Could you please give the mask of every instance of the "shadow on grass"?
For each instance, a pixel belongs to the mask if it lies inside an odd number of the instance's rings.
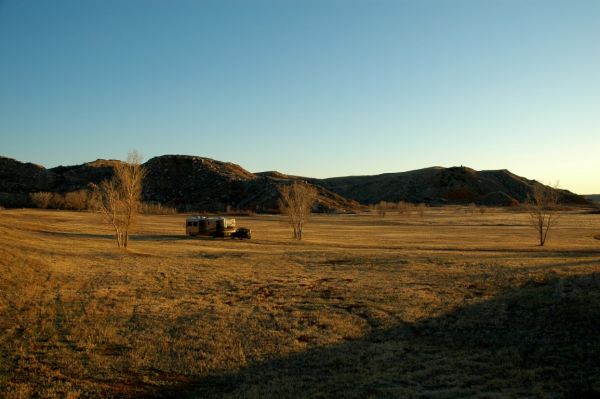
[[[202,239],[204,238],[209,239],[213,239],[210,237],[196,238],[198,237],[191,238],[185,235],[146,234],[130,234],[130,240],[141,241],[170,241],[179,240]],[[105,239],[115,239],[115,234],[94,234],[90,233],[68,232],[51,231],[41,230],[39,233],[56,237],[73,238]]]
[[[138,234],[134,234],[130,236],[130,240],[141,241],[167,241],[188,240],[192,240],[197,238],[191,238],[185,235],[180,234],[178,235],[168,235],[150,234],[146,235]]]
[[[309,348],[306,352],[251,365],[236,372],[209,376],[166,388],[150,388],[150,397],[241,398],[287,398],[304,397],[317,398],[488,397],[545,397],[600,398],[600,272],[582,276],[528,283],[517,289],[508,290],[489,300],[465,306],[451,313],[412,324],[400,324],[388,329],[375,331],[354,341],[346,341],[332,346]]]
[[[525,272],[530,272],[536,270],[548,270],[554,268],[573,268],[589,266],[600,264],[600,254],[589,259],[579,260],[558,262],[552,263],[548,263],[536,266],[527,266],[520,269]]]

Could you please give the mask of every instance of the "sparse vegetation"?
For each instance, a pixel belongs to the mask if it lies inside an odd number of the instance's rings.
[[[400,201],[397,203],[385,201],[380,201],[379,203],[372,205],[371,210],[376,212],[380,217],[385,217],[387,213],[395,210],[398,214],[402,214],[409,211],[415,205],[404,201]]]
[[[285,185],[280,188],[281,199],[280,200],[280,210],[282,214],[286,215],[289,223],[292,227],[293,233],[293,239],[302,240],[304,227],[310,216],[312,210],[312,206],[317,197],[317,188],[306,183],[296,181],[289,185]]]
[[[177,214],[177,209],[157,203],[142,203],[140,209],[142,214],[155,215],[164,215]]]

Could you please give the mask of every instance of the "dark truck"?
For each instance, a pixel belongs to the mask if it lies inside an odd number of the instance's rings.
[[[240,227],[242,228],[237,228],[236,231],[231,234],[231,239],[238,238],[241,240],[246,239],[251,239],[251,230],[248,228]]]

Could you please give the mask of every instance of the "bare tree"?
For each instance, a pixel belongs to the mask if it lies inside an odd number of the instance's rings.
[[[87,190],[78,190],[76,191],[68,192],[65,196],[65,206],[68,208],[81,211],[87,208],[88,204],[88,198],[89,196]]]
[[[52,199],[52,193],[48,192],[35,192],[30,194],[30,197],[32,201],[38,208],[45,209],[49,206]]]
[[[105,180],[98,186],[94,187],[94,203],[104,218],[114,229],[118,247],[127,249],[129,234],[133,228],[139,213],[141,201],[142,181],[145,175],[145,171],[141,163],[141,157],[137,151],[133,151],[128,154],[127,161],[117,164],[114,168],[114,176],[109,180]]]
[[[65,198],[62,194],[58,193],[53,193],[50,202],[49,206],[52,208],[57,209],[63,209],[65,206]]]
[[[384,217],[386,216],[386,212],[388,208],[388,204],[387,202],[382,200],[376,206],[377,212],[380,217]]]
[[[538,183],[533,186],[532,192],[528,197],[526,204],[527,210],[529,214],[531,224],[537,232],[539,239],[539,245],[544,246],[547,238],[548,232],[558,221],[561,215],[561,210],[559,206],[559,198],[558,183],[551,187]]]
[[[317,188],[306,183],[296,181],[290,185],[285,185],[280,188],[280,211],[288,217],[288,220],[293,229],[293,238],[298,240],[302,239],[304,225],[310,217],[312,206],[317,197]]]
[[[398,214],[402,214],[406,212],[407,212],[409,207],[407,202],[400,200],[397,204],[397,210]]]
[[[465,210],[465,213],[469,214],[472,216],[477,208],[477,205],[471,201]]]

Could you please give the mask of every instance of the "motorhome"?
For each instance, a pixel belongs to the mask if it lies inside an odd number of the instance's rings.
[[[186,218],[186,234],[189,236],[200,236],[223,237],[227,237],[236,231],[236,222],[234,218],[218,217],[194,216]]]

